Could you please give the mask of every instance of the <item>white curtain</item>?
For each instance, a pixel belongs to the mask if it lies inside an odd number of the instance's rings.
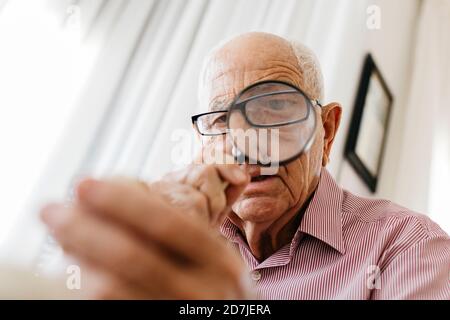
[[[419,27],[415,53],[414,71],[405,120],[406,125],[404,134],[402,156],[399,166],[400,170],[397,191],[397,199],[418,211],[427,213],[446,230],[450,230],[450,204],[448,200],[450,193],[450,31],[450,1],[446,0],[424,1]]]

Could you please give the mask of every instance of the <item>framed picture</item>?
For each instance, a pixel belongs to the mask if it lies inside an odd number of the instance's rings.
[[[385,148],[385,144],[389,125],[393,101],[393,97],[371,55],[369,53],[365,60],[355,103],[348,137],[345,149],[345,157],[367,185],[372,192],[376,191],[379,176]]]

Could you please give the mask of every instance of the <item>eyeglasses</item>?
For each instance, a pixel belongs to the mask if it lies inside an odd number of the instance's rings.
[[[234,101],[227,110],[216,111],[199,114],[192,117],[192,123],[199,134],[203,136],[217,136],[226,134],[230,126],[244,128],[249,126],[255,128],[270,128],[287,126],[305,121],[309,118],[313,105],[322,107],[320,103],[316,100],[309,99],[303,91],[290,84],[279,81],[264,81],[252,85],[243,90],[239,96]],[[244,121],[248,125],[235,123]]]
[[[302,90],[290,84],[279,81],[264,81],[252,85],[244,89],[229,106],[227,110],[216,111],[200,114],[192,117],[192,122],[198,133],[203,136],[218,136],[229,134],[235,150],[235,157],[240,159],[243,157],[251,163],[257,163],[263,166],[271,166],[275,164],[285,164],[297,158],[309,149],[312,143],[316,127],[316,115],[314,111],[314,106],[322,107],[318,101],[310,99]]]

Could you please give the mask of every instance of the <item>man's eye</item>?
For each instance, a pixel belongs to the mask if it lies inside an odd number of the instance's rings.
[[[286,108],[287,104],[285,100],[272,100],[268,102],[271,109],[278,111],[284,110]]]
[[[224,115],[220,116],[219,116],[214,119],[213,118],[212,124],[218,125],[216,124],[222,124],[226,123],[226,116]]]

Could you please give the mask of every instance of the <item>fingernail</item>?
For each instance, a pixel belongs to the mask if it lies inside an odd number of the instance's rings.
[[[63,205],[59,204],[50,204],[43,208],[40,213],[40,216],[43,222],[48,225],[51,226],[55,225],[60,219],[63,214],[63,212],[65,208]]]
[[[77,198],[80,200],[92,200],[96,195],[97,190],[99,186],[99,181],[98,181],[91,178],[81,181],[78,185],[77,190]]]
[[[89,176],[84,176],[81,175],[74,177],[71,188],[70,193],[71,191],[71,200],[74,199],[78,199],[78,188],[81,183],[86,180],[89,179]]]
[[[238,182],[245,182],[247,179],[247,174],[239,168],[234,168],[233,173],[234,176]]]

